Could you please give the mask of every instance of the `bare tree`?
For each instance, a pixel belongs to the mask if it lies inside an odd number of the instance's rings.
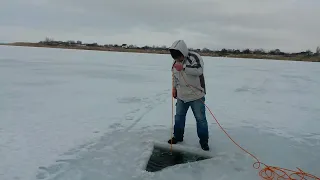
[[[45,42],[51,42],[55,40],[52,38],[46,37],[45,40]]]
[[[320,49],[319,45],[316,49],[316,53],[314,54],[318,54],[316,55],[320,56]]]

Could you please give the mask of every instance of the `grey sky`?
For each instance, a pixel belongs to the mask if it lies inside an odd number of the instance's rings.
[[[206,47],[212,49],[230,48],[249,49],[262,48],[268,50],[277,48],[287,52],[310,50],[314,52],[317,46],[320,46],[320,0],[189,0],[73,0],[0,0],[0,42],[25,41],[40,41],[47,37],[51,37],[57,40],[81,40],[88,43],[95,42],[102,44],[120,44],[125,43],[139,45],[163,45],[170,46],[175,39],[184,39],[189,47],[198,48]]]

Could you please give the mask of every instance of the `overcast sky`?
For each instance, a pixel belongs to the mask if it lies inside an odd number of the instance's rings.
[[[0,0],[0,42],[31,41],[38,42],[48,37],[58,40],[81,40],[85,43],[114,44],[134,44],[139,46],[146,45],[164,45],[169,46],[177,39],[184,39],[188,46],[194,48],[208,48],[213,49],[230,48],[249,49],[262,48],[268,50],[278,48],[285,52],[303,51],[309,49],[314,52],[317,46],[320,46],[320,0]]]

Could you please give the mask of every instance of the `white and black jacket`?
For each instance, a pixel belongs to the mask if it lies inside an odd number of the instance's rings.
[[[174,42],[170,49],[178,50],[184,55],[183,66],[183,70],[179,72],[174,68],[172,68],[172,72],[174,76],[174,86],[177,90],[177,98],[187,102],[199,99],[205,96],[206,92],[205,81],[203,73],[204,71],[204,63],[202,58],[197,52],[189,51],[184,41],[183,40],[179,40]],[[174,60],[173,65],[176,63]]]

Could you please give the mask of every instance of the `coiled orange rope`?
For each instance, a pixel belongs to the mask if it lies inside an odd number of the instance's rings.
[[[261,165],[266,166],[259,171],[259,175],[262,179],[269,180],[277,179],[278,180],[282,179],[285,180],[296,180],[298,179],[293,177],[295,176],[298,177],[302,180],[312,179],[316,180],[320,180],[320,178],[313,175],[307,173],[298,168],[297,167],[298,171],[295,171],[287,169],[274,166],[269,166],[261,162],[258,158],[248,151],[243,148],[230,137],[230,136],[224,129],[220,124],[213,114],[210,109],[205,103],[205,102],[201,100],[206,107],[209,111],[221,129],[235,145],[255,159],[257,161],[253,164],[253,168],[258,169],[260,169]],[[191,87],[195,88],[187,82],[185,78],[181,72],[180,73],[180,74],[183,78],[186,84],[193,92],[197,97],[198,95]]]

